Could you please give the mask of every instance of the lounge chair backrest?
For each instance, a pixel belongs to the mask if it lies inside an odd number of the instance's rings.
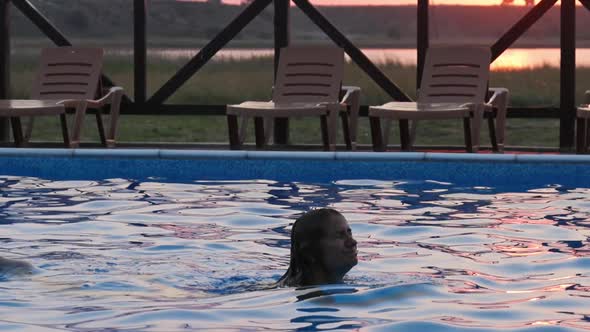
[[[427,50],[425,65],[418,97],[418,102],[430,103],[445,102],[476,103],[483,103],[486,97],[491,57],[491,52],[489,48],[478,47],[446,46],[444,47],[432,47]]]
[[[33,83],[31,95],[32,99],[53,99],[57,100],[70,99],[95,99],[99,81],[100,74],[102,69],[103,51],[101,48],[86,48],[64,47],[58,47],[56,48],[47,48],[42,50],[40,65],[36,79]]]
[[[324,46],[296,46],[281,49],[272,100],[276,103],[319,102],[338,102],[343,75],[344,53],[341,48]]]

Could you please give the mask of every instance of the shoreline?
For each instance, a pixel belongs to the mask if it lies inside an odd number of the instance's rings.
[[[204,40],[192,40],[184,38],[175,38],[173,39],[160,36],[152,38],[152,42],[148,43],[148,48],[156,49],[169,48],[202,48],[210,41]],[[374,41],[352,41],[358,48],[369,49],[416,49],[416,43],[414,40],[406,39],[395,41],[380,40]],[[111,48],[122,47],[133,48],[133,41],[131,37],[128,39],[97,39],[93,38],[83,39],[71,39],[73,45],[101,46],[105,48]],[[540,41],[539,40],[524,40],[515,42],[509,49],[513,48],[526,49],[556,49],[560,48],[560,43],[559,39],[546,40]],[[48,39],[42,38],[22,38],[14,37],[11,42],[12,49],[23,48],[31,48],[52,47],[53,45]],[[241,40],[239,41],[233,41],[230,46],[223,47],[227,49],[263,49],[274,48],[274,41],[264,40]],[[487,46],[491,47],[495,41],[489,42],[495,39],[466,39],[459,42],[449,39],[431,39],[430,45],[449,44],[463,45],[467,44],[484,47]],[[291,44],[326,44],[333,43],[329,40],[304,40],[292,39]],[[576,43],[577,49],[581,49],[590,48],[590,40],[578,40]]]

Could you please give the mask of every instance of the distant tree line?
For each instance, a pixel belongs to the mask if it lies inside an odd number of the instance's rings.
[[[29,0],[54,24],[68,37],[102,39],[117,39],[126,40],[133,35],[133,1],[127,0]],[[184,39],[198,46],[208,41],[244,10],[242,6],[222,4],[222,0],[210,0],[203,2],[160,0],[149,0],[147,24],[149,36],[169,40]],[[360,45],[394,46],[401,44],[412,47],[416,34],[416,6],[369,6],[347,7],[330,6],[318,8],[338,29],[354,42]],[[432,6],[431,11],[432,42],[462,39],[491,44],[504,33],[530,9],[523,6],[498,6],[489,6],[483,12],[480,7],[460,6]],[[524,35],[522,39],[559,46],[560,10],[555,6]],[[270,5],[237,36],[238,40],[273,43],[273,9]],[[298,10],[291,10],[290,27],[293,40],[306,41],[327,41],[326,35]],[[17,10],[12,10],[11,28],[13,36],[42,37],[37,28]],[[580,6],[577,11],[577,39],[590,41],[590,31],[587,27],[587,10]],[[252,0],[242,0],[244,6]]]

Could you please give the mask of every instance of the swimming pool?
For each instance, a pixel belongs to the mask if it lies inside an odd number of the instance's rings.
[[[590,329],[590,159],[583,156],[488,155],[409,153],[287,153],[142,150],[52,150],[0,149],[0,257],[28,260],[36,267],[32,275],[0,273],[0,331],[157,331],[224,330],[329,330],[360,329],[372,331],[561,331]],[[290,223],[303,211],[331,205],[345,215],[359,244],[359,265],[349,273],[345,284],[303,289],[265,289],[284,272],[288,263]]]

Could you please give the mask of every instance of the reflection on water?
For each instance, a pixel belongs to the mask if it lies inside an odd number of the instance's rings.
[[[208,329],[231,330],[322,330],[349,329],[435,331],[540,330],[551,325],[562,330],[590,329],[590,240],[590,189],[552,185],[539,188],[469,188],[431,181],[411,182],[344,180],[331,183],[248,181],[173,183],[111,179],[100,181],[53,181],[35,178],[0,176],[0,257],[25,259],[37,267],[34,275],[0,275],[0,330],[69,331],[171,331]],[[348,275],[346,284],[306,288],[271,288],[288,265],[290,223],[304,211],[317,206],[330,206],[344,212],[359,243],[359,265]]]

